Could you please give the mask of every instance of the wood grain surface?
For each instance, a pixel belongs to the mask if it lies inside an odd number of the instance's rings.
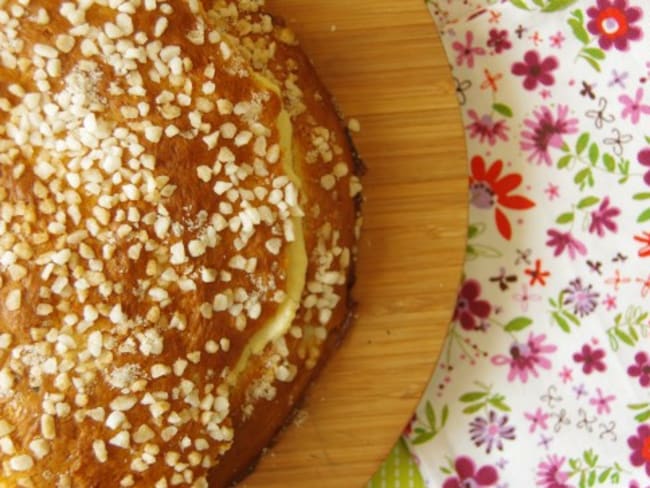
[[[422,0],[269,0],[271,11],[284,16],[297,33],[320,74],[347,117],[356,117],[363,129],[354,139],[369,170],[363,181],[365,189],[364,225],[355,295],[359,302],[358,319],[347,338],[312,388],[304,406],[305,417],[300,425],[291,425],[242,486],[250,488],[310,487],[319,488],[361,488],[378,468],[412,414],[430,376],[447,329],[460,276],[465,243],[467,200],[467,177],[464,140],[452,77],[433,23]]]

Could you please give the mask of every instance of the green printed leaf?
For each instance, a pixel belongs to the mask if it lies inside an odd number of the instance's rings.
[[[640,214],[636,221],[639,223],[643,223],[649,220],[650,220],[650,208],[648,208]]]
[[[512,410],[511,409],[508,405],[504,403],[502,398],[493,398],[489,400],[488,399],[488,403],[498,409],[505,412],[509,412]]]
[[[460,401],[464,403],[472,403],[477,401],[487,396],[487,392],[484,392],[478,391],[476,392],[471,392],[464,394],[460,397]]]
[[[417,436],[411,440],[411,443],[415,445],[422,444],[426,443],[427,442],[435,437],[435,433],[429,432],[425,433]]]
[[[630,164],[629,160],[624,160],[618,164],[619,168],[619,169],[622,174],[626,176],[630,174],[629,173]]]
[[[504,329],[507,332],[513,332],[520,331],[530,326],[534,322],[530,318],[526,317],[518,317],[507,323]]]
[[[436,422],[436,415],[431,403],[427,401],[425,409],[426,416],[430,426],[434,428],[435,430]]]
[[[506,117],[512,117],[513,115],[512,109],[508,106],[509,105],[498,103],[496,103],[492,105],[493,110]]]
[[[572,222],[574,219],[574,213],[572,212],[562,213],[556,220],[556,223],[561,224],[566,224]]]
[[[624,343],[630,346],[634,346],[634,342],[630,336],[626,333],[620,329],[615,329],[615,333],[618,338]]]
[[[571,162],[573,158],[572,154],[567,154],[569,155],[566,155],[561,158],[560,159],[557,164],[558,169],[562,169],[568,166]]]
[[[552,315],[553,318],[557,324],[564,332],[569,333],[570,333],[570,327],[567,321],[557,312],[553,312]]]
[[[518,8],[526,10],[530,10],[526,3],[522,0],[510,0],[513,5]]]
[[[590,487],[595,485],[596,481],[597,472],[595,471],[591,471],[588,478],[588,486],[590,486]]]
[[[589,142],[590,137],[589,133],[583,133],[578,139],[576,143],[576,153],[579,155],[585,150]]]
[[[596,165],[597,162],[599,157],[599,150],[598,146],[594,143],[592,143],[589,149],[589,159],[592,164],[592,165]]]
[[[605,483],[606,482],[609,476],[612,471],[612,468],[610,467],[603,471],[598,478],[598,482],[601,484]]]
[[[567,8],[576,2],[578,0],[551,0],[543,9],[542,7],[542,12],[554,12],[562,10]]]
[[[473,223],[468,226],[468,238],[471,239],[483,233],[484,232],[486,227],[485,224],[479,223]]]
[[[465,408],[462,412],[466,414],[470,414],[475,413],[484,408],[485,404],[486,403],[476,403],[478,404],[471,405]]]
[[[644,422],[650,419],[650,410],[646,410],[646,411],[640,413],[635,416],[635,420],[636,420],[639,422]]]
[[[581,55],[578,56],[583,59],[589,63],[592,67],[592,68],[598,72],[602,71],[600,65],[597,61],[590,57],[581,54]]]
[[[591,57],[597,60],[603,60],[605,59],[605,55],[604,51],[598,48],[586,47],[582,49],[582,51]]]
[[[615,172],[616,166],[615,160],[614,159],[610,154],[606,153],[603,156],[603,163],[608,172]]]
[[[441,414],[441,424],[440,428],[442,429],[446,424],[448,419],[449,410],[447,405],[444,405]]]
[[[584,16],[581,10],[579,9],[577,9],[573,11],[570,14],[582,23],[584,20]]]
[[[583,454],[583,458],[588,466],[592,467],[594,463],[593,462],[593,452],[591,449],[586,451]]]
[[[562,313],[565,317],[575,325],[578,326],[580,325],[580,321],[577,317],[577,316],[571,313],[566,310],[563,310]]]
[[[590,207],[599,203],[600,202],[600,198],[593,196],[588,196],[590,197],[586,197],[579,202],[577,206],[580,209],[584,209]]]
[[[580,20],[573,18],[568,19],[568,23],[577,39],[584,44],[589,44],[589,35],[584,27],[581,18]]]
[[[631,404],[627,407],[633,410],[638,410],[643,409],[649,406],[650,404],[650,403],[641,403],[637,404]]]
[[[584,168],[576,174],[574,178],[574,182],[579,185],[582,191],[586,186],[594,186],[594,180],[592,170],[589,166],[588,168]]]

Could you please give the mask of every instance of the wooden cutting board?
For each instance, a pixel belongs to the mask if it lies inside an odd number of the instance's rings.
[[[354,294],[360,303],[357,323],[309,393],[300,425],[291,425],[255,471],[242,485],[251,488],[360,488],[367,482],[390,450],[412,414],[434,367],[452,312],[465,246],[467,203],[467,178],[464,142],[454,84],[433,23],[422,0],[269,0],[271,11],[285,17],[298,34],[306,51],[347,117],[357,117],[363,129],[354,139],[369,170],[363,181],[365,189],[364,229],[360,245],[359,279]]]

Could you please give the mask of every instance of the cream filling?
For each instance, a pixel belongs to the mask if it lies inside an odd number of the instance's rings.
[[[231,377],[234,381],[247,366],[251,355],[258,355],[265,349],[267,345],[283,336],[289,331],[298,310],[306,280],[307,258],[303,229],[302,216],[292,216],[295,240],[287,244],[287,258],[286,297],[280,304],[275,315],[267,321],[259,331],[255,333],[244,349],[232,373]],[[301,181],[297,174],[293,158],[293,127],[288,113],[283,109],[276,121],[280,136],[280,145],[283,156],[282,163],[284,171],[296,188],[300,189]],[[269,80],[259,75],[254,75],[263,86],[279,94],[278,88]]]

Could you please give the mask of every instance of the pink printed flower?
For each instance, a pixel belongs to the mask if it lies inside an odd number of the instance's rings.
[[[549,455],[546,461],[539,462],[537,474],[537,486],[541,488],[573,488],[573,486],[568,484],[569,473],[561,469],[565,461],[565,457],[560,457],[556,455]]]
[[[539,376],[537,368],[546,369],[550,369],[551,361],[544,355],[553,352],[558,348],[554,345],[544,344],[547,335],[542,334],[537,336],[531,333],[528,340],[524,343],[516,342],[511,345],[509,352],[509,356],[503,355],[497,355],[492,358],[493,365],[510,365],[510,370],[508,376],[508,381],[512,381],[517,378],[526,384],[529,374],[535,377]]]
[[[632,123],[633,124],[638,124],[641,114],[650,114],[650,105],[644,105],[642,101],[644,94],[643,88],[638,88],[635,95],[635,99],[633,99],[627,95],[622,95],[618,97],[619,102],[624,106],[621,114],[623,119],[626,119],[629,115]]]
[[[635,364],[628,367],[627,372],[630,377],[639,377],[639,382],[642,387],[646,387],[650,386],[650,360],[645,352],[639,351],[635,356]]]
[[[638,162],[643,166],[650,168],[650,152],[650,148],[647,148],[640,151],[637,156]],[[650,186],[650,169],[644,174],[644,181],[646,185]]]
[[[497,139],[504,141],[508,141],[508,135],[507,137],[508,128],[505,120],[494,120],[491,115],[487,114],[479,117],[476,111],[471,108],[468,112],[468,116],[474,121],[465,127],[471,132],[469,134],[471,138],[478,138],[481,143],[487,141],[491,147],[497,143]]]
[[[647,475],[650,476],[650,425],[646,424],[640,424],[637,429],[637,434],[629,437],[627,441],[629,446],[632,450],[630,457],[630,461],[632,465],[638,467],[643,466]]]
[[[582,371],[586,374],[590,374],[595,370],[603,373],[606,369],[606,366],[602,359],[605,357],[605,351],[602,349],[592,349],[589,344],[585,344],[580,352],[573,354],[573,358],[576,363],[582,363]]]
[[[546,232],[550,239],[546,243],[547,246],[554,248],[554,256],[558,257],[567,249],[570,259],[574,260],[577,254],[584,255],[587,253],[587,249],[583,243],[573,237],[569,232],[563,233],[557,230],[551,229]]]
[[[589,228],[590,233],[595,233],[600,237],[604,237],[606,229],[616,234],[618,228],[614,218],[620,215],[621,212],[619,208],[615,207],[610,207],[610,202],[609,197],[605,197],[597,210],[591,213],[592,221]]]
[[[483,466],[477,470],[476,465],[472,459],[466,456],[461,456],[456,458],[455,463],[455,468],[457,476],[447,478],[443,484],[443,488],[465,488],[469,487],[473,488],[492,487],[498,480],[498,474],[495,468],[489,465]]]
[[[468,68],[473,68],[474,64],[474,55],[485,55],[485,50],[481,47],[476,47],[472,46],[474,38],[474,35],[472,31],[466,31],[466,43],[464,44],[458,41],[454,41],[452,44],[452,48],[458,53],[456,60],[457,65],[461,67],[466,60]]]
[[[550,414],[545,413],[538,407],[535,413],[525,413],[524,415],[531,423],[529,430],[529,433],[534,433],[537,427],[539,427],[543,430],[548,429],[547,420],[550,416]]]
[[[598,415],[609,414],[611,410],[609,403],[616,399],[616,395],[603,395],[601,388],[597,388],[597,395],[589,400],[590,404],[596,407]]]
[[[487,417],[476,417],[470,424],[470,431],[471,439],[478,448],[485,444],[486,448],[486,453],[489,454],[495,446],[499,450],[503,450],[503,440],[515,440],[515,430],[514,426],[508,425],[508,415],[498,415],[495,411],[491,410]]]
[[[546,86],[550,86],[554,84],[555,80],[551,72],[558,67],[558,60],[552,55],[541,60],[538,51],[530,50],[525,53],[523,62],[517,62],[512,65],[511,72],[518,76],[524,76],[523,86],[528,90],[535,90],[539,84]]]
[[[628,45],[629,41],[636,41],[642,38],[642,32],[641,28],[633,24],[641,19],[642,15],[641,9],[636,7],[627,7],[627,0],[598,0],[596,5],[587,9],[587,13],[590,18],[587,24],[587,28],[590,33],[599,36],[599,44],[602,49],[609,50],[613,45],[617,50],[624,51],[628,50]]]
[[[633,479],[630,483],[628,488],[642,488],[638,481],[634,480]],[[650,488],[650,486],[646,486],[645,488]]]
[[[470,278],[464,282],[459,292],[453,317],[454,321],[458,320],[464,330],[481,330],[480,322],[488,317],[491,312],[491,306],[488,301],[479,299],[481,291],[481,287],[479,282]]]
[[[520,303],[521,308],[523,313],[527,313],[530,302],[538,302],[543,298],[539,295],[530,293],[529,290],[528,285],[522,283],[521,289],[521,293],[514,294],[513,298]]]
[[[578,278],[569,282],[569,286],[563,290],[564,297],[563,304],[566,305],[573,305],[573,313],[581,317],[585,317],[594,311],[597,308],[599,293],[592,291],[593,285],[583,285],[581,278]]]
[[[538,110],[533,112],[533,118],[524,120],[525,129],[521,132],[521,149],[531,153],[527,161],[534,161],[538,164],[544,163],[551,167],[552,161],[549,152],[550,148],[561,148],[564,142],[564,135],[576,133],[578,120],[575,118],[568,118],[569,110],[568,106],[560,104],[557,108],[557,115],[555,116],[548,107],[542,107]]]
[[[492,28],[489,32],[489,38],[487,42],[487,46],[493,48],[497,54],[502,52],[502,51],[510,49],[512,46],[511,42],[508,39],[508,31]]]

